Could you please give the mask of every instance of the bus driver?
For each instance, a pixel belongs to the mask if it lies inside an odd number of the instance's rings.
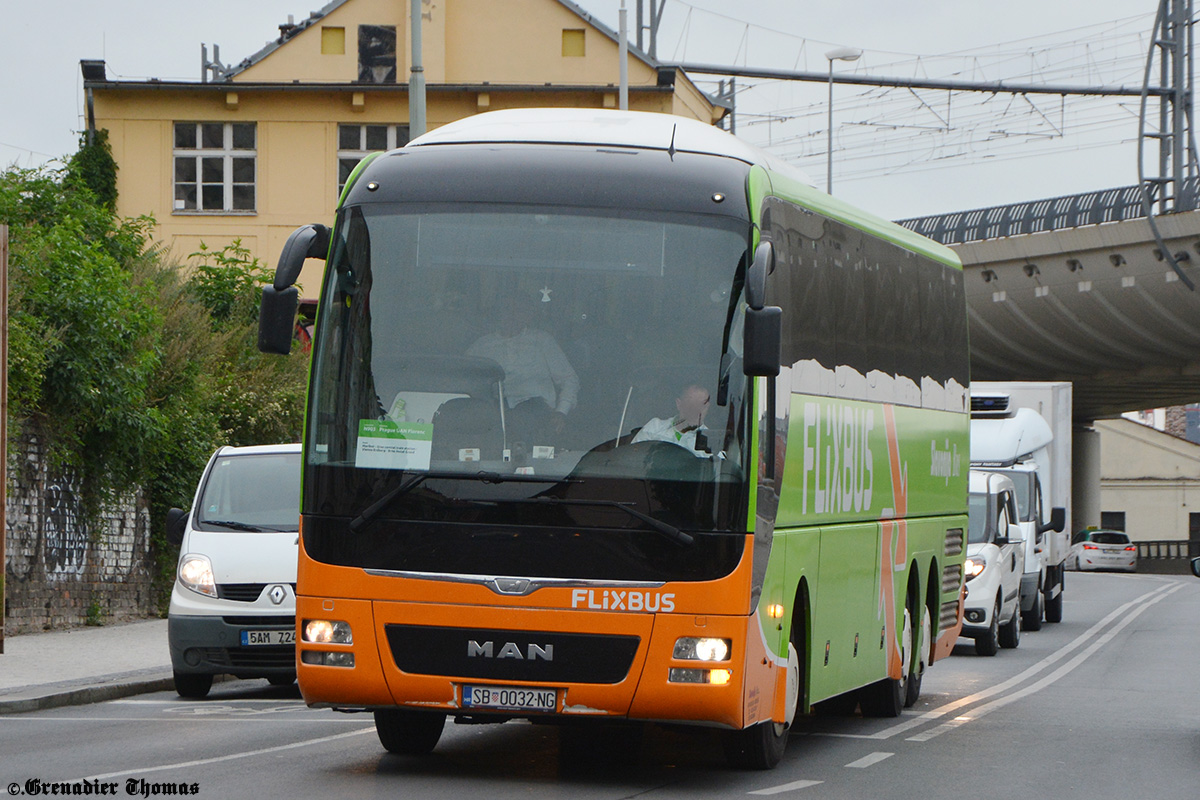
[[[653,418],[646,423],[633,438],[631,444],[646,441],[664,441],[684,447],[698,457],[707,458],[711,455],[708,449],[703,422],[710,404],[710,392],[699,385],[691,384],[683,388],[676,399],[677,414],[673,417],[665,419]]]

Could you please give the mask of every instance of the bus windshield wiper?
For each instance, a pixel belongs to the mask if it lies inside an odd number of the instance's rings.
[[[204,519],[199,521],[203,524],[213,525],[228,528],[234,530],[252,532],[263,532],[268,529],[258,526],[242,522],[236,521],[212,520]]]
[[[580,505],[616,508],[638,519],[654,530],[662,534],[673,542],[684,545],[690,545],[694,543],[694,537],[678,528],[648,515],[636,509],[631,503],[612,500],[599,500],[571,499],[544,497],[539,497],[515,502],[542,503],[560,505]]]
[[[430,478],[471,480],[493,484],[512,482],[543,483],[577,482],[578,479],[545,477],[521,474],[508,474],[486,471],[470,472],[438,471],[436,472],[423,472],[412,476],[392,489],[364,510],[353,520],[349,523],[350,532],[357,532],[376,517],[395,500]]]

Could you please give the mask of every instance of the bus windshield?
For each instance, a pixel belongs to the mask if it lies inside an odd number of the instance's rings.
[[[354,205],[343,211],[336,229],[316,333],[307,437],[311,478],[338,482],[329,512],[355,517],[390,494],[368,517],[526,523],[553,506],[553,518],[603,528],[645,527],[628,509],[675,527],[708,530],[731,529],[744,494],[747,430],[741,362],[741,291],[749,234],[745,220],[690,214],[454,203]],[[646,484],[630,502],[629,481]]]

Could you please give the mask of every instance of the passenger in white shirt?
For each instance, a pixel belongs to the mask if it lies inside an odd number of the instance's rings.
[[[521,305],[514,301],[505,303],[496,332],[482,336],[468,348],[467,355],[491,359],[500,365],[505,373],[503,387],[511,441],[522,441],[527,445],[550,444],[553,436],[562,432],[568,414],[575,405],[579,390],[578,376],[558,344],[550,334],[527,326]]]
[[[693,384],[684,387],[676,401],[677,415],[668,419],[652,418],[636,434],[631,443],[647,441],[659,441],[668,442],[686,448],[698,457],[707,458],[711,455],[707,450],[707,444],[702,442],[701,447],[697,448],[697,436],[704,431],[703,421],[709,407],[710,393],[702,387]]]

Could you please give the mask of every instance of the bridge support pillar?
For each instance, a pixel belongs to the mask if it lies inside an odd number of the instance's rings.
[[[1099,432],[1090,425],[1075,425],[1072,435],[1072,512],[1070,516],[1071,534],[1089,527],[1100,528],[1101,518],[1101,444]]]

